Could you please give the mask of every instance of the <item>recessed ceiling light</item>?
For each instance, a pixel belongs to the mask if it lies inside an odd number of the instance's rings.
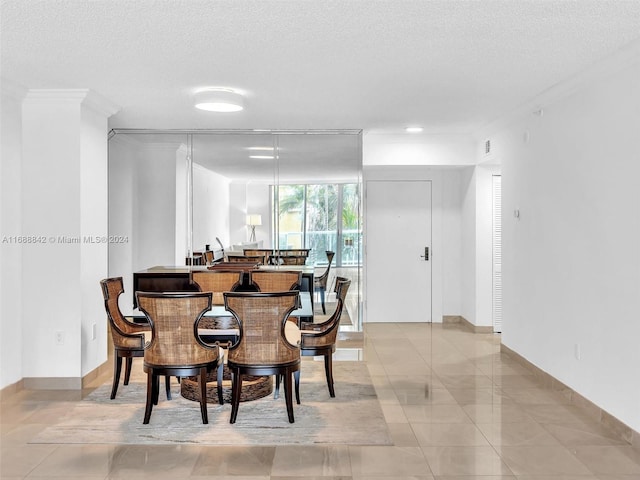
[[[423,131],[423,129],[422,127],[414,126],[409,126],[411,127],[406,127],[405,131],[409,133],[419,133]]]
[[[255,159],[272,159],[275,157],[272,155],[252,155],[248,158]]]
[[[258,146],[256,147],[247,147],[247,150],[254,151],[273,151],[274,149],[274,147],[269,147],[263,146],[265,147]]]
[[[199,91],[195,93],[195,107],[202,110],[225,113],[241,111],[244,107],[244,99],[242,95],[236,91],[232,89],[224,87],[210,87]]]

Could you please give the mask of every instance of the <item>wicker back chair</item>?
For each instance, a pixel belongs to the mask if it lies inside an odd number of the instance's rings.
[[[122,276],[102,279],[100,283],[114,347],[114,373],[110,398],[115,399],[119,383],[122,366],[122,359],[126,357],[124,385],[129,385],[133,357],[144,357],[145,333],[150,339],[151,329],[148,324],[136,324],[126,319],[119,308],[119,298],[124,291]],[[171,399],[169,377],[165,377],[167,398]]]
[[[243,380],[243,375],[284,375],[285,394],[288,417],[290,423],[294,422],[292,395],[292,374],[296,376],[296,384],[298,383],[300,363],[300,347],[288,342],[285,332],[289,315],[297,307],[298,291],[286,291],[273,293],[239,292],[228,292],[224,294],[226,309],[232,313],[237,320],[240,327],[240,341],[229,349],[227,365],[232,374],[232,407],[230,423],[235,423],[237,417]]]
[[[204,250],[203,257],[204,265],[210,265],[213,263],[214,259],[214,252],[210,250],[206,250],[205,252]]]
[[[193,271],[191,274],[191,283],[195,284],[200,292],[212,292],[212,305],[224,305],[223,292],[236,290],[243,282],[244,272],[240,270],[204,270],[200,271]]]
[[[282,270],[259,270],[250,272],[250,282],[259,292],[278,292],[290,290],[299,290],[302,283],[302,272]]]
[[[305,265],[308,256],[302,255],[286,255],[279,257],[279,263],[283,265]]]
[[[319,292],[320,296],[323,314],[326,314],[325,299],[325,294],[332,262],[336,252],[330,251],[326,251],[326,255],[328,260],[328,264],[326,269],[321,275],[314,278],[314,291]]]
[[[336,349],[336,342],[339,325],[347,293],[352,280],[342,277],[337,277],[335,290],[337,297],[337,304],[336,309],[329,319],[321,323],[315,324],[304,324],[301,333],[301,356],[324,356],[325,370],[326,378],[329,391],[331,397],[335,397],[332,368],[332,355]],[[299,404],[299,393],[297,399]],[[298,393],[298,387],[295,392]]]
[[[264,264],[264,256],[258,255],[232,255],[227,257],[227,261],[237,263],[245,263]]]
[[[144,349],[144,369],[147,374],[147,394],[144,423],[149,423],[153,404],[157,404],[158,396],[158,375],[171,375],[180,377],[197,376],[200,395],[201,416],[204,424],[208,423],[206,389],[207,373],[217,368],[218,399],[223,404],[222,389],[222,360],[218,346],[203,344],[198,335],[198,324],[204,313],[211,308],[212,292],[190,292],[164,293],[136,292],[137,302],[140,309],[148,319],[152,332],[151,342]]]
[[[260,257],[258,261],[265,266],[269,260],[269,256],[274,252],[269,249],[243,249],[244,256],[251,257]]]

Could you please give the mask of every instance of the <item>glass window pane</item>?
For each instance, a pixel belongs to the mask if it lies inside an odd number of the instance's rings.
[[[337,231],[338,217],[337,213],[338,205],[338,186],[331,184],[325,184],[321,185],[307,185],[307,227],[306,231],[307,239],[307,248],[312,249],[310,261],[320,265],[328,263],[324,252],[328,250],[335,251],[337,240]]]
[[[278,248],[283,249],[293,249],[304,248],[304,198],[305,190],[303,185],[280,185],[278,188],[278,221],[279,227]]]
[[[361,254],[362,250],[361,246],[360,223],[359,214],[360,216],[360,200],[357,184],[346,184],[343,186],[342,209],[342,241],[341,264],[345,266],[351,266],[358,265],[361,261]]]

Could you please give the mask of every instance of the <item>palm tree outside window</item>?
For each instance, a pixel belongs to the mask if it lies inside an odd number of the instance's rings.
[[[327,262],[325,251],[330,250],[336,252],[336,266],[355,266],[360,264],[360,206],[358,184],[308,184],[306,185],[281,185],[273,187],[274,208],[272,221],[274,225],[274,232],[278,232],[276,248],[311,248],[309,263],[321,265]]]

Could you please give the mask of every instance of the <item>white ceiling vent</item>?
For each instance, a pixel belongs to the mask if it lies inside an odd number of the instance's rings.
[[[485,142],[485,155],[489,155],[491,152],[491,144],[489,139],[488,138]]]

